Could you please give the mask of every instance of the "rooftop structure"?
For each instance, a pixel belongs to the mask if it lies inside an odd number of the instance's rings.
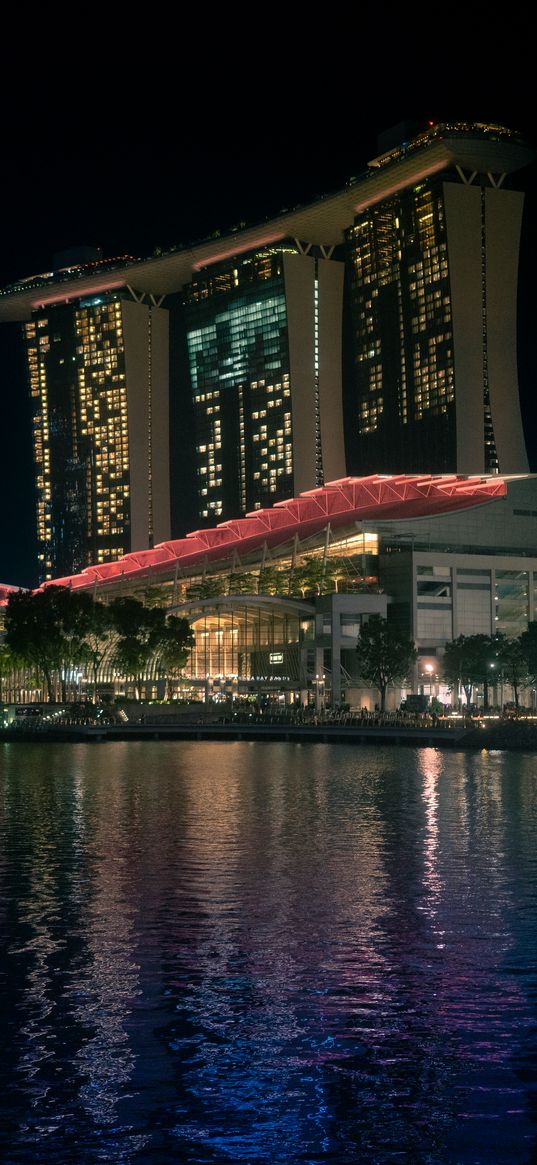
[[[164,296],[174,293],[192,279],[192,273],[235,256],[293,238],[304,239],[319,245],[343,244],[345,231],[356,214],[448,168],[459,169],[466,175],[474,171],[490,175],[495,181],[529,164],[534,159],[534,151],[518,132],[495,124],[454,122],[430,126],[416,138],[369,162],[365,170],[349,181],[345,189],[324,196],[307,205],[284,211],[267,221],[208,238],[152,258],[140,259],[124,256],[58,272],[49,272],[21,279],[0,291],[0,320],[25,320],[38,308],[119,287],[135,287],[138,291]]]

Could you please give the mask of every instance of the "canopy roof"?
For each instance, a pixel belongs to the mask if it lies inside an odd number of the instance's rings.
[[[500,477],[472,477],[452,475],[371,475],[366,477],[347,477],[305,492],[293,499],[276,503],[273,507],[254,511],[243,518],[224,522],[213,528],[194,531],[180,539],[163,542],[152,549],[132,552],[115,561],[90,566],[79,574],[56,579],[44,585],[61,585],[76,588],[102,587],[119,579],[155,581],[161,576],[173,574],[174,568],[187,573],[198,565],[229,559],[233,554],[246,555],[264,547],[273,550],[297,538],[302,541],[324,531],[329,523],[332,530],[357,522],[408,519],[446,514],[507,496],[506,480]]]

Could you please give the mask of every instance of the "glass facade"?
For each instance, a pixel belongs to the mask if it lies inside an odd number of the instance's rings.
[[[117,300],[102,304],[82,304],[75,314],[75,321],[80,435],[92,449],[93,473],[92,503],[88,525],[88,539],[94,541],[98,562],[118,558],[123,552],[123,544],[128,543],[129,511],[129,459],[125,362],[121,302]]]
[[[293,495],[293,446],[289,352],[282,249],[270,250],[234,260],[231,265],[200,274],[187,290],[186,305],[189,374],[195,409],[199,512],[201,520],[228,519]]]
[[[294,542],[278,548],[277,554],[266,554],[261,546],[239,566],[231,556],[220,565],[208,566],[201,573],[199,566],[183,577],[155,585],[152,589],[153,600],[173,608],[179,603],[243,595],[269,596],[308,601],[321,595],[377,592],[379,588],[378,567],[378,536],[373,531],[343,531],[326,546],[326,532],[298,544]],[[125,592],[125,579],[121,584],[121,593]]]
[[[495,627],[497,632],[501,632],[511,638],[516,638],[527,628],[529,613],[528,571],[508,570],[495,570]]]
[[[380,471],[443,471],[455,468],[456,452],[454,418],[454,367],[447,241],[441,180],[421,184],[371,208],[357,217],[347,234],[353,361],[349,450],[353,471],[369,472]]]
[[[235,676],[241,679],[279,679],[283,682],[300,683],[304,666],[300,650],[301,644],[311,638],[313,616],[286,610],[284,606],[265,607],[260,603],[245,602],[228,608],[223,605],[190,618],[196,644],[187,663],[187,674],[192,678]]]
[[[417,640],[422,641],[438,640],[447,641],[452,638],[452,573],[449,566],[435,565],[418,565],[416,586],[417,604]]]
[[[31,322],[24,325],[32,407],[34,460],[36,475],[39,578],[49,579],[77,572],[93,562],[102,562],[119,557],[130,550],[129,477],[125,356],[121,300],[115,294],[37,312]]]
[[[493,632],[491,613],[491,571],[485,568],[457,567],[457,634],[470,635],[482,634],[489,635]]]

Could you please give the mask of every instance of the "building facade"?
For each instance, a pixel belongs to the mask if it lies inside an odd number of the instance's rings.
[[[361,210],[346,233],[350,294],[353,371],[349,387],[351,415],[349,461],[363,472],[393,472],[395,465],[405,472],[522,472],[528,468],[520,415],[516,362],[516,315],[518,258],[524,195],[505,186],[504,147],[508,140],[504,130],[479,136],[469,127],[453,127],[458,140],[465,143],[468,156],[449,159],[443,168]],[[434,148],[438,131],[430,130],[406,146],[402,145],[370,164],[395,175],[409,154],[418,157]]]
[[[149,547],[169,534],[169,489],[167,459],[161,452],[168,447],[168,314],[149,302],[139,302],[123,291],[102,293],[65,304],[53,302],[34,311],[24,327],[32,408],[34,457],[36,477],[39,576],[46,580],[93,563],[116,559],[135,547]]]
[[[230,262],[202,269],[184,291],[190,389],[194,401],[199,519],[232,518],[286,498],[345,473],[341,372],[341,312],[344,265],[318,252],[301,253],[296,242],[249,253]]]
[[[523,200],[517,173],[534,155],[517,133],[492,123],[431,125],[407,139],[403,131],[342,190],[267,221],[150,259],[84,263],[26,279],[0,292],[0,319],[24,321],[33,409],[40,575],[49,578],[150,547],[168,536],[255,511],[350,473],[525,473],[528,467],[519,403],[516,332],[517,273]]]

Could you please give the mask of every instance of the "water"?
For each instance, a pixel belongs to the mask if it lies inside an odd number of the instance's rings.
[[[537,1162],[537,846],[537,761],[534,756],[319,745],[161,742],[63,746],[3,745],[0,760],[2,776],[0,877],[1,991],[0,1158],[14,1163],[160,1165],[170,1162],[318,1165],[323,1162],[422,1165]]]

